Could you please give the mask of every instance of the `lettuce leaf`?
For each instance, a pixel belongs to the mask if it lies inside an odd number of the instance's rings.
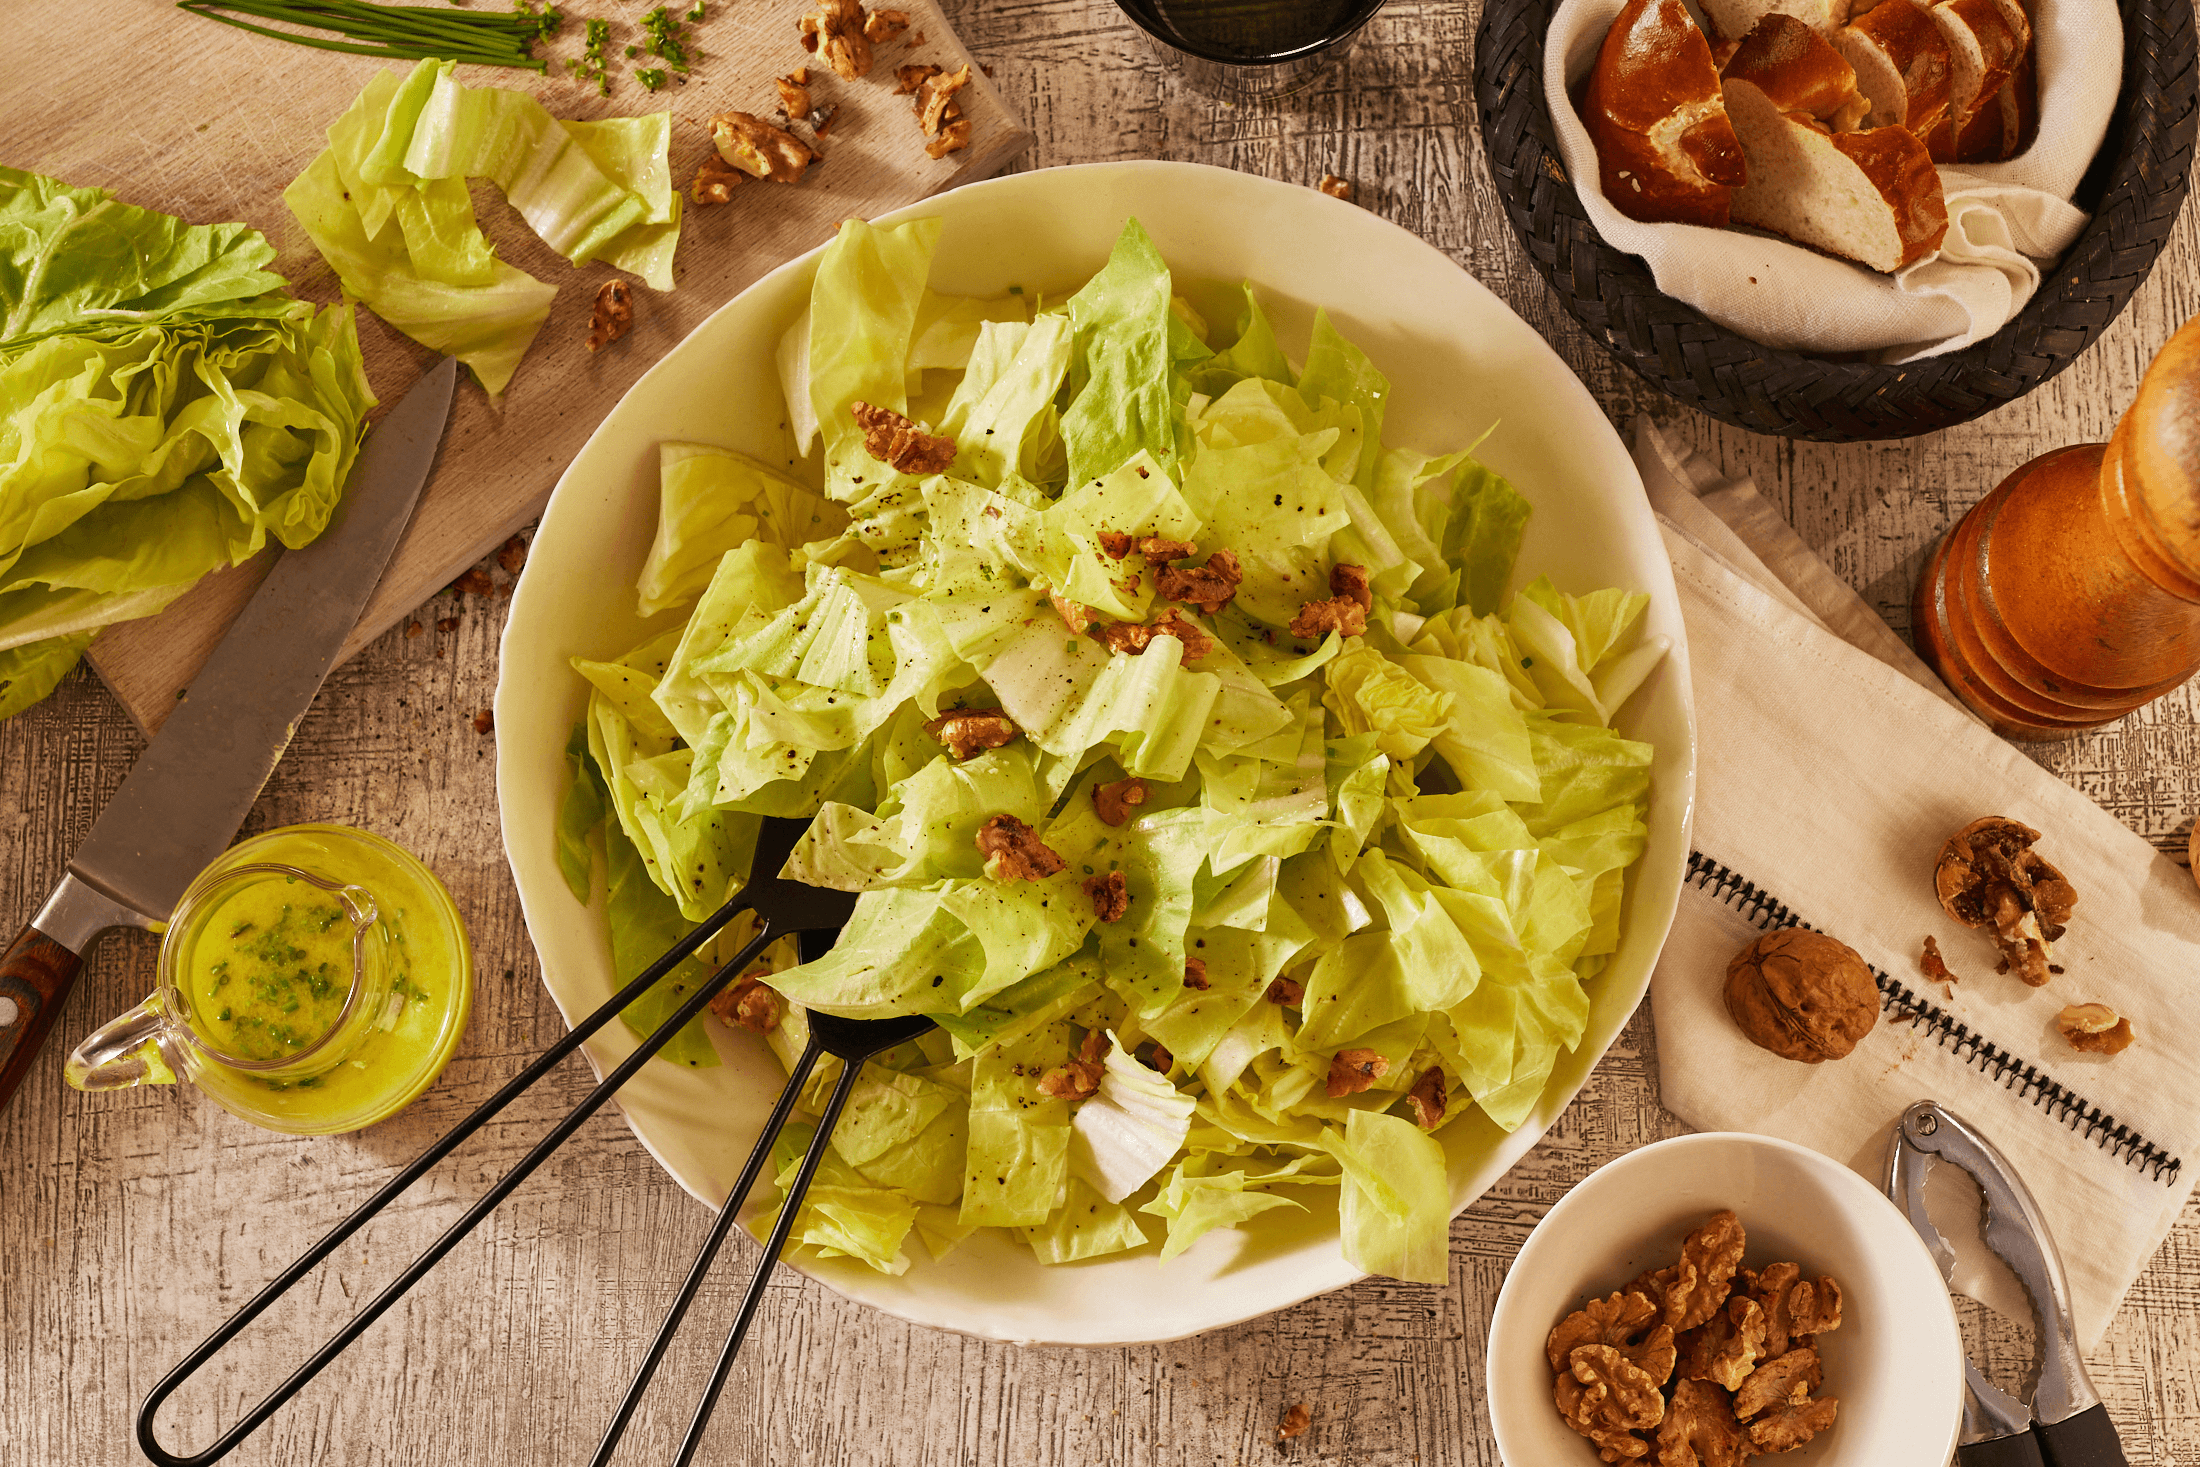
[[[1344,1177],[1340,1201],[1343,1252],[1348,1261],[1365,1272],[1417,1282],[1441,1284],[1448,1281],[1448,1230],[1450,1196],[1442,1147],[1410,1121],[1376,1111],[1354,1110],[1341,1135],[1333,1129],[1324,1132],[1323,1146],[1342,1165]]]
[[[65,674],[101,627],[158,613],[209,571],[256,555],[271,538],[293,549],[317,538],[336,509],[372,403],[350,307],[315,308],[281,293],[283,280],[263,269],[275,251],[243,224],[195,225],[42,176],[0,167],[0,403],[0,600],[0,717],[36,702]]]
[[[811,1250],[818,1258],[851,1257],[884,1274],[899,1276],[910,1266],[903,1246],[919,1215],[916,1202],[896,1189],[872,1185],[829,1146],[801,1203],[788,1239],[790,1247]],[[782,1129],[772,1148],[777,1194],[747,1225],[752,1235],[764,1242],[777,1222],[815,1132],[815,1126],[793,1122]]]
[[[1171,392],[1172,287],[1168,268],[1144,228],[1131,219],[1119,235],[1106,266],[1067,302],[1067,317],[1074,334],[1073,394],[1061,420],[1069,485],[1080,485],[1105,477],[1142,450],[1166,468],[1177,460],[1177,424],[1182,414]]]
[[[654,289],[670,291],[681,205],[669,173],[670,114],[582,123],[554,120],[529,93],[464,86],[451,79],[455,62],[422,60],[403,80],[383,69],[328,129],[329,145],[285,191],[285,202],[350,294],[411,339],[464,361],[492,398],[502,393],[548,312],[557,289],[500,260],[477,224],[466,180],[477,177],[493,180],[540,237],[577,265],[599,258],[638,275]]]
[[[1132,1056],[1112,1032],[1098,1093],[1078,1107],[1073,1120],[1070,1163],[1074,1175],[1086,1181],[1106,1202],[1119,1203],[1165,1167],[1184,1144],[1194,1109],[1193,1098],[1180,1094],[1173,1083]]]

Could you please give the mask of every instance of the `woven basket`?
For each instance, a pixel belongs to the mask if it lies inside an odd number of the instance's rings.
[[[2122,0],[2125,46],[2123,85],[2107,136],[2073,200],[2093,218],[2021,312],[1994,335],[1961,351],[1895,367],[1775,349],[1745,338],[1659,291],[1646,263],[1607,244],[1590,221],[1564,170],[1543,92],[1544,44],[1555,0],[1488,0],[1478,31],[1474,79],[1483,141],[1509,219],[1533,261],[1569,312],[1607,352],[1666,392],[1715,418],[1754,431],[1827,442],[1898,438],[1949,427],[1980,415],[2033,390],[2075,359],[2119,313],[2159,256],[2185,197],[2196,143],[2196,70],[2194,0]]]

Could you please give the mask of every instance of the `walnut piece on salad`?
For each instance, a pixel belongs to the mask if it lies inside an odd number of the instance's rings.
[[[1104,784],[1096,784],[1093,788],[1093,799],[1096,811],[1103,823],[1111,827],[1119,827],[1130,820],[1132,808],[1143,805],[1147,798],[1148,792],[1145,780],[1132,776],[1122,780]]]
[[[1364,567],[1341,564],[1332,567],[1330,577],[1331,599],[1308,600],[1286,628],[1293,637],[1315,639],[1333,631],[1343,636],[1360,636],[1367,631],[1367,615],[1372,605]]]
[[[732,986],[710,1000],[709,1010],[723,1022],[745,1028],[759,1034],[767,1034],[778,1028],[784,1014],[784,1000],[773,990],[761,982],[759,973],[751,972],[742,974]]]
[[[1018,737],[1019,731],[1013,721],[997,709],[951,709],[923,725],[927,735],[945,746],[958,762],[967,760],[982,751],[1005,747]]]
[[[1243,578],[1242,567],[1235,553],[1223,547],[1211,553],[1200,567],[1164,566],[1156,572],[1156,588],[1163,597],[1195,607],[1210,616],[1217,614],[1234,599]],[[1187,547],[1184,554],[1189,556],[1192,547]]]
[[[1125,875],[1121,870],[1085,877],[1080,886],[1093,903],[1096,920],[1105,923],[1116,922],[1127,912],[1129,901]]]
[[[975,835],[977,849],[985,860],[988,873],[997,880],[1039,880],[1056,875],[1066,869],[1066,861],[1040,840],[1030,826],[1014,816],[999,814],[988,818]]]
[[[864,433],[865,449],[872,457],[902,473],[928,475],[944,473],[953,463],[958,449],[954,439],[935,434],[900,413],[859,400],[852,405],[852,416]]]

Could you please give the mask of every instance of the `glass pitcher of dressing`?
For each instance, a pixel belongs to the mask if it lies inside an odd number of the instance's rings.
[[[102,1090],[152,1083],[190,1082],[229,1111],[272,1130],[330,1135],[364,1128],[398,1112],[432,1083],[447,1062],[471,1012],[471,949],[455,907],[439,880],[409,853],[371,833],[334,825],[302,825],[271,831],[240,842],[201,873],[184,895],[162,938],[155,993],[92,1035],[69,1057],[64,1076],[78,1090]]]

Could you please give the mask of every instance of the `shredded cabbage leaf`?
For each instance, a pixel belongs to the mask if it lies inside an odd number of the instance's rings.
[[[544,242],[577,266],[598,259],[669,292],[682,204],[669,170],[670,112],[585,122],[554,119],[530,94],[507,89],[466,87],[452,79],[456,62],[420,61],[405,77],[380,70],[327,132],[329,145],[285,191],[285,202],[350,294],[408,337],[466,363],[492,398],[504,391],[545,317],[557,290],[500,259],[476,222],[467,180],[491,180]]]
[[[1009,1228],[1044,1263],[1066,1263],[1155,1245],[1170,1259],[1214,1233],[1333,1203],[1345,1256],[1365,1271],[1443,1280],[1450,1196],[1440,1132],[1469,1112],[1517,1128],[1586,1024],[1590,989],[1617,944],[1627,873],[1643,851],[1651,750],[1610,725],[1664,653],[1632,591],[1512,584],[1528,502],[1463,448],[1436,455],[1383,444],[1392,385],[1337,321],[1318,317],[1303,367],[1293,366],[1250,285],[1225,341],[1187,304],[1146,232],[1128,224],[1106,268],[1064,302],[948,298],[928,286],[938,225],[847,222],[821,259],[806,309],[777,343],[790,430],[807,457],[784,472],[702,444],[663,445],[659,526],[639,586],[643,612],[669,614],[642,648],[575,662],[591,686],[559,848],[586,901],[589,822],[628,851],[618,869],[655,884],[649,941],[661,945],[739,882],[760,813],[810,819],[784,874],[857,895],[853,914],[830,953],[768,974],[789,1009],[772,1047],[791,1062],[812,1010],[859,1018],[922,1013],[939,1028],[870,1065],[844,1111],[795,1244],[898,1272],[916,1240],[936,1259],[982,1227]],[[941,472],[905,472],[872,456],[854,402],[918,417],[953,446]],[[1158,572],[1234,555],[1241,578],[1217,606],[1170,599]],[[1365,623],[1299,636],[1290,623],[1355,580],[1341,565],[1366,573]],[[1023,872],[979,842],[1005,816],[1061,864]],[[958,711],[1005,717],[1008,739],[953,752],[933,722]],[[1154,537],[1195,547],[1152,562],[1138,543]],[[1111,628],[1151,628],[1135,654]],[[1142,801],[1109,805],[1134,780]]]

